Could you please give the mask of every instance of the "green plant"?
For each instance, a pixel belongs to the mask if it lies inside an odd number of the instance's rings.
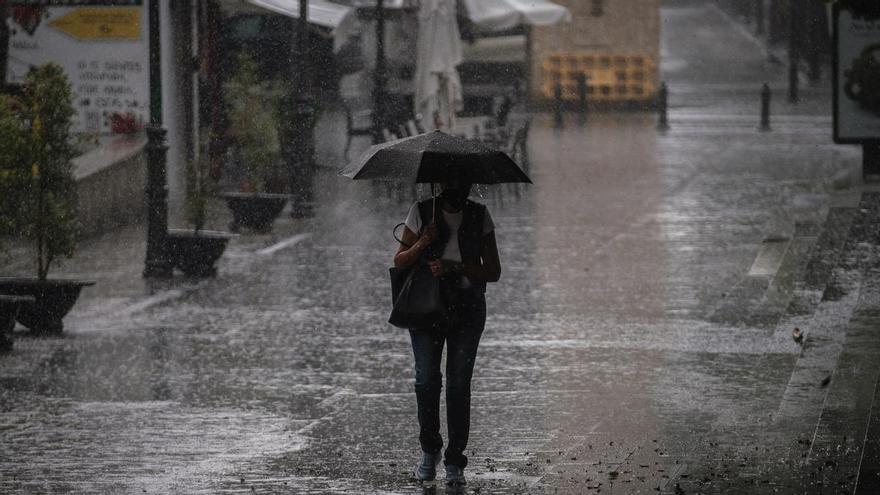
[[[33,69],[27,76],[23,93],[17,105],[11,106],[8,99],[1,118],[4,136],[12,136],[17,146],[7,146],[4,139],[2,167],[12,171],[7,173],[8,187],[14,188],[12,201],[16,212],[8,222],[15,233],[31,241],[34,247],[34,262],[38,278],[45,281],[52,264],[61,256],[72,257],[80,227],[76,214],[76,188],[72,160],[77,154],[71,134],[71,128],[74,111],[70,85],[60,66],[49,63]]]
[[[21,106],[20,102],[8,95],[0,95],[0,154],[0,260],[4,257],[6,251],[2,242],[4,236],[12,235],[14,228],[14,221],[19,212],[19,207],[21,190],[20,185],[23,181],[26,168],[22,166],[27,160],[27,134],[26,129],[17,113]]]
[[[207,207],[209,198],[213,196],[216,186],[216,181],[212,179],[210,172],[211,165],[209,156],[205,149],[205,143],[201,143],[199,155],[187,162],[186,175],[186,218],[197,234],[204,226],[207,216]],[[210,141],[210,135],[205,140]]]
[[[272,176],[280,161],[278,132],[279,120],[278,112],[279,104],[279,91],[270,84],[260,79],[256,62],[248,52],[243,50],[237,58],[237,69],[229,81],[225,91],[225,102],[228,108],[229,134],[233,158],[241,168],[254,191],[266,191],[268,181]]]

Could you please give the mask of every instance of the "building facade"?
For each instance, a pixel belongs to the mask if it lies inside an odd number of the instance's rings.
[[[660,15],[660,0],[553,0],[571,10],[573,22],[551,27],[537,27],[530,30],[529,93],[532,101],[543,102],[554,100],[555,92],[561,89],[561,96],[568,101],[578,101],[582,92],[586,91],[588,101],[597,104],[618,104],[650,102],[654,100],[659,83],[661,20]]]

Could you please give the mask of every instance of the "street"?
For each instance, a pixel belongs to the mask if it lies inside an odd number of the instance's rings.
[[[529,144],[531,185],[481,188],[495,222],[502,267],[501,280],[487,289],[488,318],[476,365],[466,493],[495,494],[676,493],[853,493],[860,457],[878,376],[877,277],[843,278],[843,267],[819,275],[821,262],[840,259],[849,274],[876,271],[880,239],[864,234],[856,267],[846,265],[847,244],[823,245],[823,232],[859,221],[859,209],[874,209],[858,190],[838,185],[860,171],[860,149],[832,145],[829,86],[803,87],[801,105],[785,102],[785,66],[775,62],[714,5],[667,6],[663,11],[663,77],[670,89],[669,131],[658,131],[652,112],[566,114],[565,127],[555,128],[552,114],[533,114]],[[145,283],[142,279],[143,227],[126,228],[83,243],[76,266],[63,264],[58,275],[97,279],[67,319],[63,338],[33,338],[20,331],[14,352],[0,358],[0,489],[3,493],[232,493],[396,494],[447,493],[442,481],[421,487],[409,478],[419,454],[411,349],[407,333],[386,323],[390,306],[388,271],[396,245],[391,228],[403,220],[411,201],[374,184],[348,181],[334,174],[344,164],[337,136],[318,136],[317,211],[308,220],[279,219],[272,235],[243,235],[231,241],[215,279]],[[759,92],[764,81],[774,90],[770,133],[759,131]],[[821,413],[846,396],[867,397],[835,426]],[[871,316],[858,338],[864,352],[848,355],[853,313]],[[819,382],[841,362],[859,371],[824,386]],[[814,336],[803,348],[790,337],[796,325]],[[838,298],[822,296],[828,283],[841,290]],[[217,207],[215,229],[229,221]]]

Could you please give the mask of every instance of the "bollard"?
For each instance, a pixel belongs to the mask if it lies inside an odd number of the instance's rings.
[[[564,125],[563,112],[562,86],[561,82],[557,82],[554,88],[554,115],[555,123],[557,127],[561,127]]]
[[[875,143],[867,142],[863,144],[863,178],[875,182],[880,175],[880,145]]]
[[[797,2],[789,2],[790,6],[789,19],[789,38],[788,42],[789,70],[788,76],[789,82],[789,92],[788,99],[790,103],[795,104],[799,102],[798,71],[800,58],[800,47],[798,46],[799,34],[799,19]]]
[[[659,117],[657,126],[658,130],[665,130],[669,129],[668,120],[668,89],[666,83],[662,81],[657,97],[657,104]]]
[[[760,129],[763,131],[770,131],[770,113],[771,91],[768,84],[764,83],[761,93],[761,124]]]
[[[587,102],[588,94],[587,77],[585,73],[581,72],[576,75],[577,90],[579,99],[579,109],[580,113],[585,114],[587,111]]]
[[[799,94],[799,83],[798,62],[796,57],[790,61],[789,70],[789,103],[796,104],[800,101]]]

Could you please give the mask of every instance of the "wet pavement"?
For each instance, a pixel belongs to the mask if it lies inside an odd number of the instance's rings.
[[[876,385],[880,302],[877,223],[880,201],[862,186],[840,189],[841,179],[858,173],[859,150],[832,145],[828,93],[815,87],[798,107],[775,101],[773,132],[758,132],[757,91],[763,81],[783,88],[782,70],[763,56],[736,26],[711,6],[683,6],[664,9],[664,76],[671,88],[670,130],[660,133],[651,114],[593,114],[558,130],[549,115],[534,115],[530,143],[532,187],[492,187],[483,198],[495,219],[503,269],[502,280],[488,289],[489,316],[475,372],[467,493],[839,493],[876,478]],[[6,493],[313,493],[388,494],[447,493],[442,483],[419,486],[408,477],[419,452],[408,335],[386,323],[390,300],[386,273],[395,247],[390,231],[410,207],[407,195],[372,184],[347,182],[332,173],[343,162],[330,130],[321,133],[318,207],[314,219],[279,219],[272,235],[243,235],[231,241],[215,279],[145,283],[142,279],[143,228],[127,228],[84,243],[76,262],[67,263],[57,274],[97,279],[68,318],[63,338],[35,338],[20,330],[13,353],[0,357],[0,491]],[[219,203],[211,216],[217,229],[229,221]],[[790,335],[796,325],[808,336],[801,346]]]

